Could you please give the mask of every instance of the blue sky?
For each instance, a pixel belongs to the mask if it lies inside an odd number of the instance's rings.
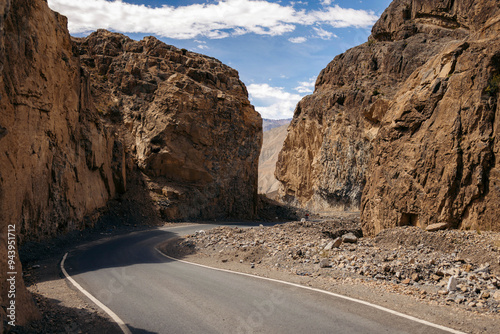
[[[182,1],[142,0],[48,0],[50,8],[68,17],[70,34],[81,37],[101,28],[122,33],[136,40],[152,35],[169,44],[213,57],[238,70],[241,79],[248,88],[250,100],[263,117],[275,119],[292,117],[296,103],[304,96],[313,92],[316,76],[335,56],[352,47],[366,42],[373,24],[391,1],[387,0],[346,1],[340,0],[299,1],[243,0],[186,0]]]

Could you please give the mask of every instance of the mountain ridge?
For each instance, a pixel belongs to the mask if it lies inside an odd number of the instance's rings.
[[[274,175],[279,153],[283,145],[287,132],[289,122],[285,122],[283,124],[273,127],[264,132],[263,137],[263,143],[260,156],[259,157],[259,183],[258,192],[262,194],[268,194],[271,198],[278,190],[279,184]],[[267,120],[264,120],[264,128],[266,128],[265,124]]]

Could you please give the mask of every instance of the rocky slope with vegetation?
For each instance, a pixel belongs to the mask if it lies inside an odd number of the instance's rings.
[[[497,1],[489,0],[428,1],[424,0],[395,0],[374,26],[367,42],[336,57],[318,76],[314,93],[299,102],[278,161],[276,176],[281,183],[280,196],[284,202],[316,211],[360,209],[365,234],[374,234],[388,227],[402,225],[425,227],[438,223],[446,226],[463,228],[500,229],[497,219],[499,198],[496,162],[498,139],[497,130],[498,99],[500,7]]]
[[[134,41],[122,35],[99,31],[84,39],[72,39],[68,32],[66,18],[50,10],[45,0],[0,0],[0,190],[1,272],[16,271],[16,325],[22,325],[38,316],[34,303],[23,284],[22,269],[17,250],[27,242],[47,239],[59,234],[94,226],[101,209],[117,197],[131,212],[134,196],[151,208],[148,215],[155,215],[155,210],[165,219],[255,218],[257,207],[257,167],[262,137],[262,120],[248,100],[245,86],[238,78],[238,73],[215,59],[168,46],[152,37]],[[5,321],[5,311],[12,298],[8,297],[9,283],[3,279],[0,283],[0,321]],[[16,243],[12,255],[16,270],[7,270],[7,242],[10,231]],[[131,181],[135,193],[126,195]]]

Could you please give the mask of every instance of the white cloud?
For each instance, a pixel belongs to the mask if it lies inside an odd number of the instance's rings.
[[[316,79],[316,77],[312,77],[307,81],[305,81],[299,82],[299,86],[298,86],[293,89],[300,93],[312,93],[314,90]]]
[[[258,112],[260,112],[263,118],[276,119],[292,118],[296,105],[301,100],[302,96],[298,94],[294,94],[287,92],[281,87],[273,87],[267,84],[251,84],[247,86],[250,100]]]
[[[72,34],[81,33],[86,33],[102,28],[125,33],[149,33],[164,37],[180,39],[187,39],[199,37],[216,38],[224,38],[234,35],[241,35],[249,33],[272,36],[285,34],[292,31],[299,25],[325,24],[334,27],[368,27],[374,24],[377,17],[372,11],[358,10],[342,8],[337,5],[314,11],[297,10],[291,6],[284,6],[280,4],[262,0],[221,0],[214,3],[196,4],[176,7],[165,5],[161,7],[151,7],[126,3],[121,1],[91,0],[80,1],[70,0],[48,0],[50,7],[68,17],[69,23],[69,29]]]
[[[358,10],[347,8],[343,8],[337,5],[326,7],[320,11],[313,11],[307,17],[315,22],[305,21],[310,24],[317,23],[327,24],[335,28],[358,27],[356,28],[368,27],[374,24],[377,18],[377,17],[372,11]]]
[[[307,38],[305,37],[296,37],[292,38],[287,39],[292,43],[303,43],[307,41]]]
[[[333,37],[337,38],[338,36],[333,33],[320,28],[313,27],[313,29],[318,37],[324,40],[329,40]]]

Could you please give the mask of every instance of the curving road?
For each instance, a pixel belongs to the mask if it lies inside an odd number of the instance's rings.
[[[369,306],[315,291],[281,283],[202,267],[168,259],[155,250],[155,246],[171,237],[192,233],[196,230],[211,228],[215,225],[197,225],[154,229],[133,233],[86,245],[70,253],[63,265],[71,277],[121,318],[132,333],[371,333],[444,333],[457,332],[427,325]]]

